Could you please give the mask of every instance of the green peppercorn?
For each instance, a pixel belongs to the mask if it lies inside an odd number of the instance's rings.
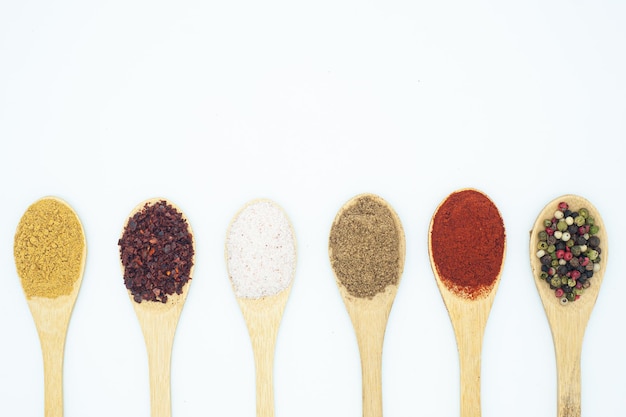
[[[586,218],[586,224],[590,226],[594,225],[595,223],[595,219],[592,217],[590,216]]]
[[[589,215],[589,211],[585,208],[580,208],[578,212],[580,216],[581,216],[586,219]]]
[[[581,214],[574,219],[574,224],[579,227],[584,225],[585,223],[585,219]]]
[[[550,254],[551,254],[555,253],[556,249],[556,246],[554,244],[551,244],[546,248],[546,252]]]
[[[568,286],[571,287],[575,287],[576,285],[576,281],[570,278],[567,281]]]
[[[551,220],[544,220],[544,227],[550,227],[552,224]]]
[[[561,285],[561,279],[558,277],[556,276],[551,278],[550,284],[554,287],[560,287]]]
[[[592,235],[594,235],[598,233],[599,231],[599,227],[596,225],[592,225],[589,230],[589,234]]]
[[[571,247],[571,252],[574,257],[579,257],[581,254],[581,250],[580,246],[576,245]]]
[[[596,259],[598,256],[599,255],[597,250],[592,249],[588,249],[585,253],[588,258],[592,261]]]
[[[567,239],[566,245],[567,247],[572,248],[575,244],[575,243],[574,239],[569,239],[568,241]]]
[[[568,283],[568,278],[566,276],[562,276],[561,279],[561,284],[563,285],[567,285]]]
[[[539,250],[543,250],[545,251],[548,247],[548,246],[547,242],[543,241],[540,241],[537,246]]]
[[[540,277],[542,280],[546,280],[547,276],[548,278],[548,273],[546,272],[541,272]]]
[[[571,292],[567,294],[567,297],[568,301],[575,301],[575,294],[572,292]]]
[[[540,241],[546,241],[548,237],[547,231],[543,230],[538,233],[538,237]]]
[[[566,230],[567,230],[568,225],[564,219],[562,219],[558,221],[557,226],[557,230],[561,231],[562,232]]]

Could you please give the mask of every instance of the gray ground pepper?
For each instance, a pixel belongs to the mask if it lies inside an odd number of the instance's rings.
[[[329,239],[329,249],[331,265],[339,282],[346,288],[349,294],[361,298],[371,298],[384,291],[387,286],[398,284],[401,272],[400,240],[402,232],[398,228],[394,219],[395,214],[387,206],[370,195],[364,195],[355,199],[352,205],[346,206],[335,220],[332,226]]]

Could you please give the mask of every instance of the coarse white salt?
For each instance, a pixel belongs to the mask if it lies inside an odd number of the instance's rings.
[[[280,206],[269,200],[254,200],[243,207],[233,219],[228,230],[225,244],[227,269],[235,294],[238,298],[259,298],[275,295],[289,287],[295,275],[296,257],[296,241],[293,229],[288,218]]]

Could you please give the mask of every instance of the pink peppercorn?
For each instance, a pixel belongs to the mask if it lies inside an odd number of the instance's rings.
[[[565,251],[563,250],[558,250],[557,249],[556,254],[557,259],[563,259],[565,254]]]
[[[573,270],[571,271],[570,272],[570,277],[574,280],[578,280],[576,279],[580,278],[581,274],[578,270]]]
[[[568,208],[569,207],[567,202],[561,202],[558,204],[558,208],[561,210],[567,210]]]
[[[564,293],[563,289],[559,288],[558,287],[555,291],[555,296],[558,298],[562,297]]]
[[[563,256],[563,259],[567,261],[569,261],[573,258],[573,254],[569,251],[566,251]]]
[[[576,295],[575,298],[575,300],[578,300],[580,297],[580,295]]]
[[[552,236],[554,234],[554,230],[549,227],[548,226],[545,230],[548,235],[548,236]]]
[[[581,257],[580,260],[580,264],[581,266],[585,266],[588,265],[589,261],[590,261],[588,257]]]

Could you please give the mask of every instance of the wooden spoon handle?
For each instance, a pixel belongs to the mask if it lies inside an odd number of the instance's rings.
[[[562,345],[557,347],[556,352],[557,374],[558,417],[581,417],[581,366],[580,368],[582,345],[582,336],[580,336],[581,340],[576,340],[572,336],[568,341],[561,339],[554,342]]]
[[[480,397],[481,383],[481,363],[482,337],[463,337],[464,341],[459,344],[460,375],[461,393],[461,417],[481,417],[481,401]]]
[[[146,343],[148,354],[150,385],[151,417],[171,417],[171,397],[170,386],[171,356],[173,341],[173,334],[170,336],[158,333],[153,335],[151,340],[146,339]]]
[[[383,413],[382,400],[382,357],[383,335],[376,332],[369,333],[363,332],[358,338],[358,342],[361,360],[362,374],[363,417],[382,417]]]
[[[482,342],[490,307],[490,300],[484,299],[448,308],[451,315],[456,338],[459,355],[461,393],[461,417],[481,417],[481,366]]]
[[[65,338],[65,332],[48,332],[39,330],[39,336],[43,355],[44,377],[44,403],[45,417],[63,417],[63,365]]]
[[[273,373],[274,355],[276,338],[277,334],[267,333],[257,334],[252,338],[255,365],[256,381],[256,413],[257,417],[274,417],[274,400]]]

